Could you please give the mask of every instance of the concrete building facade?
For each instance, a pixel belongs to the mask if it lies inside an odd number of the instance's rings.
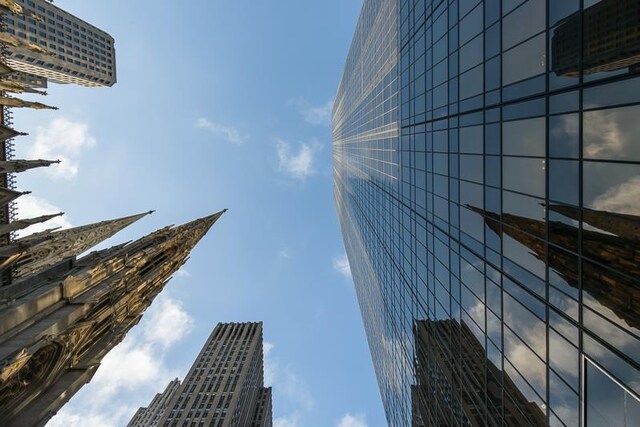
[[[265,388],[263,381],[263,331],[261,322],[251,323],[221,323],[216,326],[203,347],[183,382],[176,388],[170,384],[162,395],[157,395],[148,408],[140,408],[127,427],[180,427],[184,426],[209,427],[272,427],[272,412],[271,387]]]
[[[25,10],[24,14],[6,13],[4,18],[5,32],[47,50],[49,54],[34,51],[25,47],[9,47],[6,63],[16,71],[46,78],[51,82],[76,84],[90,87],[111,86],[117,81],[116,70],[116,58],[114,40],[108,33],[86,22],[46,0],[14,0]],[[23,80],[41,85],[36,78],[26,76]]]
[[[179,390],[180,382],[178,378],[176,378],[169,383],[164,391],[155,395],[148,407],[141,407],[127,425],[127,427],[156,427],[158,424],[174,394]]]

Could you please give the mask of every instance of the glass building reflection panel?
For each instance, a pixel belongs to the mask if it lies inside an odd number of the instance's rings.
[[[392,426],[640,426],[640,111],[640,1],[631,0],[365,0],[338,90],[333,113],[334,190],[336,206],[388,422]]]

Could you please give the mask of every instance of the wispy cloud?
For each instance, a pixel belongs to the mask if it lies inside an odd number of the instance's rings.
[[[339,273],[348,279],[352,279],[351,271],[348,259],[346,254],[342,254],[341,256],[334,258],[333,263],[333,268]]]
[[[207,130],[213,134],[221,137],[227,141],[233,144],[240,145],[246,141],[247,137],[240,132],[237,128],[219,123],[214,122],[206,118],[202,117],[196,121],[195,126],[198,128]]]
[[[274,391],[275,396],[274,400],[282,402],[287,402],[292,406],[298,408],[289,414],[278,418],[274,420],[274,426],[285,427],[296,427],[302,425],[301,421],[303,414],[310,411],[315,406],[315,401],[306,382],[299,376],[292,367],[288,365],[284,365],[278,360],[273,351],[275,347],[273,343],[265,341],[263,345],[264,361],[264,381],[267,386],[272,386]]]
[[[312,105],[304,98],[299,97],[289,100],[288,104],[296,107],[307,123],[318,125],[331,125],[331,117],[334,101],[330,100],[323,104],[319,105]]]
[[[35,133],[35,139],[27,153],[29,158],[54,160],[59,159],[61,163],[49,166],[46,170],[49,175],[55,178],[72,179],[78,174],[79,166],[79,160],[84,150],[92,147],[97,144],[96,139],[89,133],[89,127],[86,123],[74,122],[65,118],[53,119],[47,126],[38,126]]]
[[[61,212],[61,209],[48,201],[42,198],[29,195],[25,195],[17,198],[18,216],[19,219],[26,219]],[[70,228],[72,225],[65,214],[52,219],[46,222],[32,225],[18,232],[18,236],[24,236],[49,229],[56,228]]]
[[[303,180],[315,173],[314,166],[314,159],[315,151],[319,148],[315,145],[301,144],[296,153],[289,144],[279,138],[276,142],[277,153],[279,160],[279,170],[292,178],[296,179]]]
[[[357,415],[355,416],[348,413],[342,417],[338,423],[337,427],[367,427],[366,419],[364,415]]]
[[[163,361],[168,350],[191,330],[193,323],[191,316],[184,310],[180,302],[161,294],[146,314],[140,325],[130,332],[122,343],[105,356],[101,365],[90,384],[86,385],[49,423],[48,427],[112,426],[125,424],[139,406],[149,402],[138,402],[134,405],[130,399],[145,393],[152,393],[163,389],[169,381],[177,376],[175,372],[171,372]]]
[[[291,255],[288,249],[284,248],[278,252],[278,257],[282,259],[291,259]]]
[[[274,419],[273,424],[274,427],[299,427],[303,424],[300,423],[300,416],[297,412],[292,414]]]
[[[191,273],[183,268],[180,268],[180,269],[176,271],[175,276],[180,277],[186,278],[191,277]]]

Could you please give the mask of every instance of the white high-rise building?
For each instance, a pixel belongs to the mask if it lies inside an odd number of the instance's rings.
[[[114,40],[110,35],[45,0],[15,0],[26,10],[24,15],[7,13],[4,17],[6,32],[49,50],[52,54],[37,53],[25,48],[10,48],[6,63],[15,70],[44,78],[57,83],[72,83],[90,87],[111,86],[116,82],[116,66]],[[36,16],[42,18],[37,21]]]

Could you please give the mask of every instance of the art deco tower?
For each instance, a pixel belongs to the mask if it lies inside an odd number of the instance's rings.
[[[222,427],[272,427],[271,388],[265,388],[263,382],[263,346],[262,323],[258,323],[220,323],[214,329],[191,368],[184,381],[178,387],[175,380],[171,382],[163,394],[156,395],[148,408],[140,408],[129,423],[127,427],[173,427],[187,425]]]

